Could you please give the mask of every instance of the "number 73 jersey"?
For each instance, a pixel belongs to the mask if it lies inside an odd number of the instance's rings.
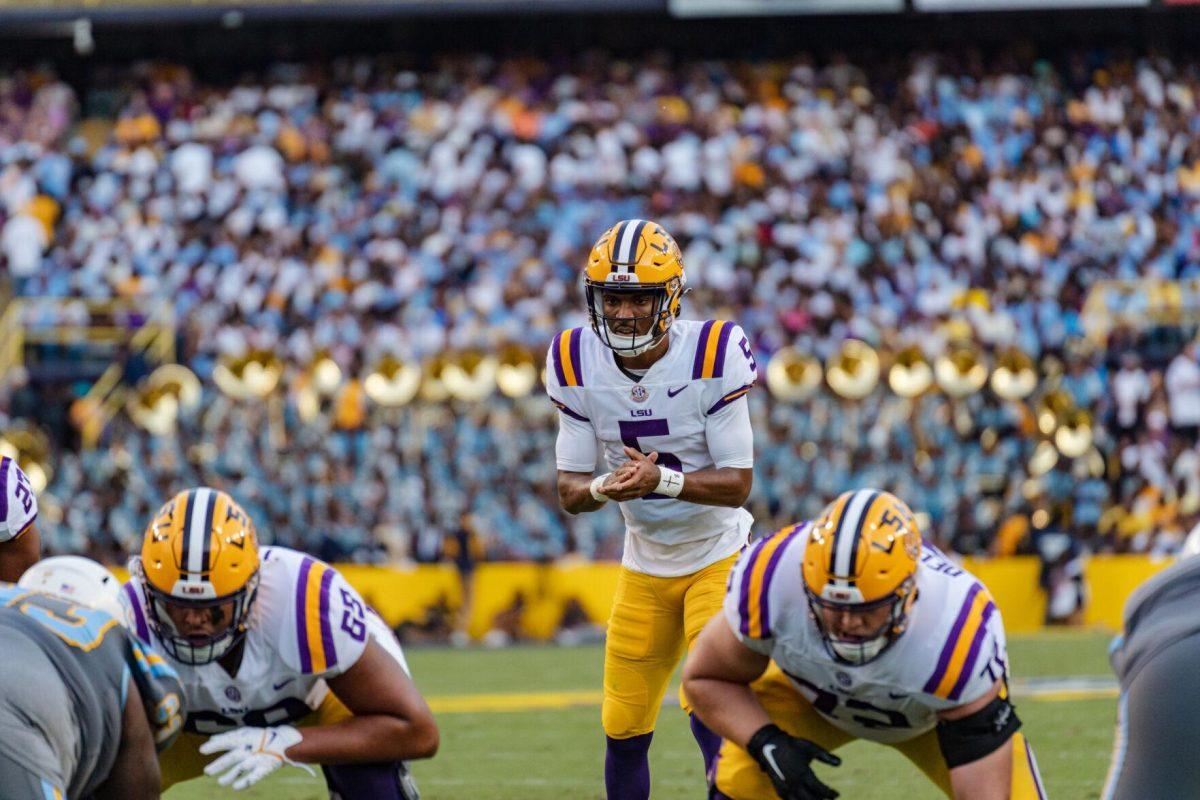
[[[341,674],[356,663],[365,650],[368,634],[404,666],[403,654],[390,629],[373,611],[367,609],[358,593],[331,566],[289,548],[270,546],[261,548],[260,581],[252,608],[241,663],[234,677],[216,662],[192,666],[167,659],[178,674],[186,696],[188,713],[184,729],[201,734],[212,734],[243,726],[265,727],[296,722],[316,709],[330,692],[325,680]],[[136,580],[126,583],[122,597],[131,631],[161,652],[165,652],[148,623],[145,594]]]
[[[561,414],[562,427],[586,437],[588,429],[601,448],[606,470],[613,471],[628,460],[623,448],[627,446],[647,454],[657,452],[659,465],[687,473],[717,467],[750,468],[753,464],[752,441],[731,441],[725,429],[757,378],[757,366],[742,328],[731,322],[675,320],[668,332],[669,346],[665,355],[639,376],[626,371],[590,327],[564,331],[552,341],[547,362],[547,390]],[[753,519],[745,509],[695,504],[653,493],[641,499],[619,503],[627,528],[623,564],[634,571],[668,577],[689,574],[736,552],[745,542]],[[591,473],[597,466],[586,458],[565,459],[560,448],[558,466],[561,470]]]
[[[831,655],[813,619],[801,576],[801,564],[808,535],[808,523],[802,523],[755,542],[742,553],[732,571],[724,605],[724,616],[735,636],[750,649],[771,657],[799,691],[826,720],[855,737],[891,744],[909,740],[935,727],[939,712],[974,702],[984,696],[999,680],[1007,681],[1006,641],[1000,614],[985,587],[969,573],[955,565],[933,547],[924,543],[916,572],[917,594],[905,631],[874,660],[859,666],[844,665]]]

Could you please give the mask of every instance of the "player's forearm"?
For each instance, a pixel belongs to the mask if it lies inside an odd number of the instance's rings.
[[[412,721],[389,715],[367,715],[354,717],[341,723],[301,729],[303,740],[287,749],[286,756],[295,762],[320,764],[341,763],[362,763],[429,758],[436,752],[439,744],[438,730],[431,717],[428,721]]]
[[[695,712],[710,730],[743,748],[756,731],[772,721],[748,686],[710,678],[685,676],[683,688]]]
[[[569,513],[575,514],[593,511],[602,507],[604,503],[596,500],[591,493],[591,484],[594,476],[578,473],[569,473],[559,472],[557,485],[561,508]]]
[[[949,772],[954,800],[1008,800],[1012,777],[1012,759],[1013,743],[1011,738],[1005,744],[988,755],[976,761],[951,769]]]
[[[705,469],[685,474],[683,489],[677,499],[698,504],[728,507],[740,507],[747,501],[752,484],[752,470],[729,467]]]
[[[122,715],[121,741],[109,776],[93,795],[96,800],[157,800],[161,795],[161,776],[152,732],[145,714],[145,707],[138,692],[136,683],[132,678],[127,680],[126,693],[127,700]]]

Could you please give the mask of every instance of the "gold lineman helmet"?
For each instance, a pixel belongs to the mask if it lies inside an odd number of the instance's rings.
[[[586,265],[584,279],[586,299],[591,325],[603,343],[622,356],[635,356],[647,351],[659,343],[679,313],[681,298],[685,291],[686,280],[680,248],[671,235],[656,222],[640,219],[622,220],[604,232],[592,248]],[[634,319],[635,333],[627,335],[615,333],[610,325],[613,319],[603,314],[602,292],[656,293],[652,314]],[[641,326],[635,323],[652,320],[648,333],[638,334]]]
[[[916,572],[920,555],[921,537],[912,512],[902,500],[887,492],[864,489],[844,493],[828,506],[813,524],[805,550],[802,567],[803,580],[813,614],[828,649],[837,660],[852,665],[864,664],[878,657],[906,629],[909,613],[916,596]],[[820,610],[868,612],[886,606],[892,608],[888,618],[873,634],[851,640],[839,638],[828,629]]]
[[[178,661],[194,665],[208,663],[223,656],[244,636],[253,599],[258,585],[259,565],[258,543],[254,525],[244,510],[225,492],[205,487],[180,492],[162,507],[147,528],[140,556],[131,561],[131,570],[143,586],[149,623],[169,654]],[[232,617],[228,626],[204,636],[185,635],[178,630],[169,613],[170,607],[215,610],[232,603]]]

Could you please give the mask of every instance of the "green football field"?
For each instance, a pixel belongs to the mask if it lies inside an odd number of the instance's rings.
[[[441,730],[441,748],[435,760],[418,764],[415,772],[426,800],[588,800],[602,797],[603,736],[599,727],[599,695],[603,650],[598,647],[523,647],[500,650],[415,649],[408,653],[415,678],[437,713]],[[1109,635],[1092,632],[1063,632],[1011,637],[1009,648],[1017,707],[1036,751],[1049,798],[1056,800],[1098,799],[1110,754],[1116,704],[1105,654]],[[843,765],[835,769],[821,767],[823,777],[848,800],[882,800],[932,798],[940,796],[916,769],[889,748],[859,742],[842,749]],[[697,800],[705,796],[701,760],[682,712],[676,707],[663,708],[651,752],[652,798]],[[256,799],[279,798],[314,800],[327,797],[322,782],[309,778],[297,768],[284,768],[260,785],[234,795],[205,778],[179,786],[165,795],[170,800],[208,800],[224,794]],[[1074,677],[1095,677],[1097,681],[1053,681]]]

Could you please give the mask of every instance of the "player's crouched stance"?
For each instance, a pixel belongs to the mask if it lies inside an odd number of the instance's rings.
[[[0,650],[4,652],[5,680],[0,683],[0,796],[8,800],[53,800],[67,797],[94,800],[154,800],[160,797],[160,777],[155,748],[166,747],[182,727],[181,687],[174,673],[160,657],[121,627],[120,581],[98,563],[80,557],[64,556],[44,560],[30,568],[15,585],[0,584]]]
[[[841,495],[815,523],[789,527],[744,550],[731,577],[722,614],[706,626],[685,667],[684,687],[704,721],[725,739],[715,770],[712,798],[808,800],[839,796],[816,776],[811,763],[840,764],[831,751],[858,737],[897,748],[949,797],[965,800],[1041,800],[1044,795],[1031,748],[1018,731],[1021,724],[1008,700],[1005,638],[999,614],[983,585],[928,546],[924,549],[910,509],[890,493],[864,490]]]
[[[180,493],[162,507],[146,531],[141,556],[131,560],[132,580],[125,586],[124,599],[137,634],[166,653],[180,675],[189,704],[184,735],[162,758],[164,787],[207,773],[237,790],[252,785],[284,764],[320,764],[332,798],[411,800],[419,796],[404,761],[432,756],[438,747],[438,731],[430,711],[409,676],[403,654],[393,634],[334,569],[299,552],[280,547],[259,547],[254,526],[247,515],[225,492],[202,487]],[[221,754],[206,766],[204,756]]]

